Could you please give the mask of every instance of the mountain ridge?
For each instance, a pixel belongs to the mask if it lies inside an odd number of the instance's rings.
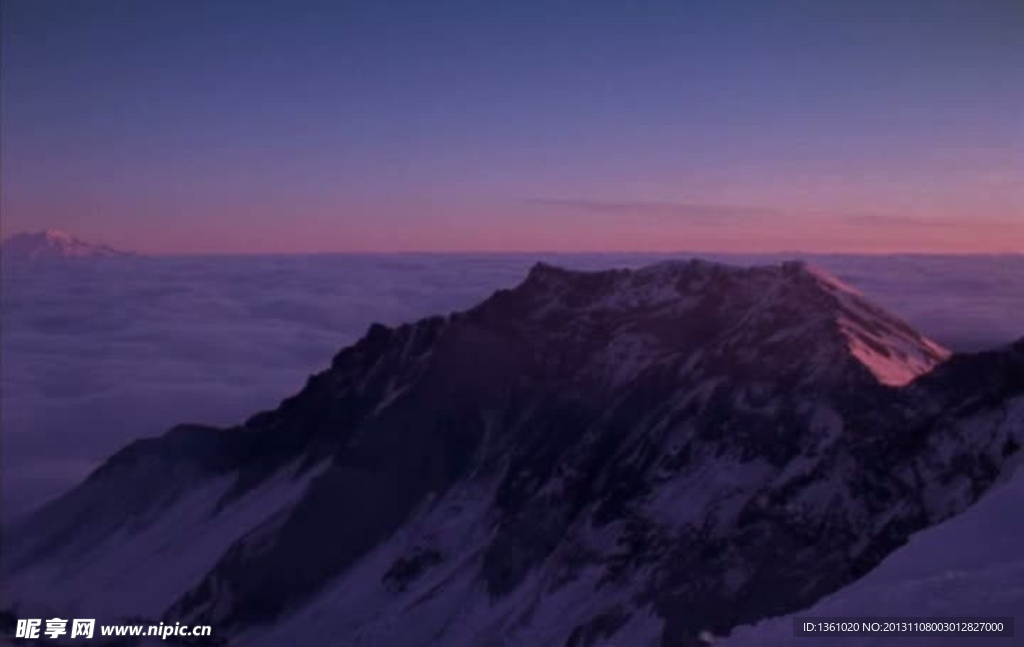
[[[995,480],[1021,440],[998,419],[1001,407],[1019,406],[1024,388],[1024,343],[977,356],[953,356],[822,273],[799,263],[744,269],[691,260],[632,270],[575,272],[538,263],[518,287],[499,291],[468,311],[391,328],[374,323],[360,341],[344,349],[295,396],[229,430],[180,425],[159,440],[138,441],[120,452],[69,494],[37,513],[24,527],[19,555],[26,578],[68,552],[58,543],[85,509],[114,510],[80,544],[100,554],[118,549],[105,539],[125,526],[158,527],[161,517],[153,501],[177,510],[194,492],[214,491],[195,525],[201,535],[220,522],[291,483],[296,491],[210,549],[191,584],[167,592],[146,611],[244,633],[259,625],[288,622],[388,554],[363,593],[425,625],[419,641],[342,602],[350,644],[473,644],[479,637],[524,639],[533,630],[542,644],[589,645],[642,624],[664,645],[694,644],[702,631],[727,632],[730,626],[794,610],[862,575],[916,530],[963,510]],[[907,358],[903,386],[890,384],[856,352],[855,343],[879,345],[895,363]],[[570,608],[546,631],[540,604],[565,599]],[[464,538],[443,529],[467,523]],[[131,482],[137,496],[115,495]],[[479,621],[491,628],[461,635]],[[420,605],[447,609],[422,616]],[[169,485],[160,470],[177,475]]]

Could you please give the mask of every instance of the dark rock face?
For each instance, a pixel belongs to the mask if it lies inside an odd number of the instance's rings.
[[[433,548],[425,547],[419,547],[410,556],[398,558],[384,574],[382,579],[398,592],[403,592],[407,590],[411,582],[422,576],[426,571],[442,562],[443,558],[440,552]]]
[[[489,493],[485,539],[467,555],[453,555],[426,542],[388,562],[375,577],[395,596],[410,595],[441,563],[460,562],[493,600],[505,599],[540,577],[549,596],[594,576],[590,595],[601,603],[549,629],[549,643],[585,647],[615,634],[642,608],[661,617],[663,646],[697,645],[700,631],[724,634],[738,624],[799,609],[864,574],[916,531],[963,510],[986,490],[1020,447],[1022,431],[1005,414],[1024,399],[1024,342],[1000,351],[945,360],[947,353],[836,282],[800,264],[740,269],[696,261],[658,265],[640,270],[578,273],[538,264],[520,286],[496,294],[470,311],[392,329],[374,324],[360,342],[340,352],[300,393],[236,428],[221,431],[188,426],[126,448],[63,499],[40,512],[24,531],[32,561],[55,551],[85,501],[108,480],[141,484],[136,503],[118,507],[87,542],[153,513],[148,501],[172,502],[194,475],[231,475],[235,482],[216,505],[223,512],[290,464],[316,476],[296,503],[239,536],[198,583],[180,596],[165,618],[214,625],[226,631],[279,620],[351,571],[398,533],[429,536],[441,532],[420,518],[460,488]],[[143,462],[182,473],[179,484],[152,484],[139,473]],[[419,594],[445,596],[443,582]]]

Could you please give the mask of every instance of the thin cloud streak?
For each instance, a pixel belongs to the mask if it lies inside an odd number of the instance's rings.
[[[540,198],[527,200],[528,204],[562,208],[605,215],[636,216],[660,216],[678,218],[700,223],[714,224],[727,222],[731,224],[741,220],[751,220],[783,216],[783,212],[768,208],[692,203],[685,203],[650,201],[607,201],[580,199],[561,199]]]
[[[941,218],[918,218],[906,216],[873,214],[854,214],[843,217],[848,224],[885,227],[912,227],[935,228],[968,228],[987,227],[992,228],[1003,227],[1011,228],[1020,223],[990,219],[963,219]]]
[[[1021,223],[989,218],[937,218],[878,213],[852,213],[824,210],[785,210],[776,208],[727,205],[691,202],[643,201],[610,201],[569,198],[536,198],[527,200],[528,204],[561,208],[596,214],[630,217],[671,217],[697,224],[709,224],[734,225],[744,221],[762,221],[766,219],[781,219],[802,220],[851,226],[922,228],[1001,228],[1013,229]]]

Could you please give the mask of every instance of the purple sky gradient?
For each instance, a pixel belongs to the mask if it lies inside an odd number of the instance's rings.
[[[97,242],[153,253],[445,250],[629,250],[1001,252],[1024,251],[1024,4],[1017,0],[862,2],[478,2],[221,2],[134,0],[5,0],[2,24],[2,233],[58,227]]]

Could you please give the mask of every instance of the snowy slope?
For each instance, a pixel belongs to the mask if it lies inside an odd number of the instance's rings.
[[[19,606],[31,608],[43,614],[86,614],[107,620],[132,616],[156,618],[185,590],[195,585],[233,541],[267,519],[285,510],[298,499],[317,471],[297,475],[292,464],[221,513],[217,505],[231,488],[233,479],[224,476],[196,481],[176,500],[139,513],[134,518],[150,520],[114,526],[97,542],[70,543],[44,561],[29,560],[26,567],[4,578],[0,591],[16,600]],[[86,518],[69,538],[86,535]],[[105,595],[97,595],[97,587],[102,587]]]
[[[837,319],[843,334],[847,338],[850,350],[882,383],[895,386],[902,385],[929,371],[936,365],[949,358],[950,352],[914,330],[907,324],[868,302],[860,292],[819,269],[807,266],[806,270],[819,280],[822,286],[831,292],[839,305]]]
[[[1024,470],[1018,469],[1006,482],[995,487],[973,507],[960,516],[915,534],[906,546],[896,551],[864,578],[794,615],[800,617],[924,617],[941,618],[964,617],[1015,617],[1016,640],[999,639],[992,644],[1024,644],[1024,514]],[[801,638],[796,642],[792,634],[792,617],[788,616],[738,628],[731,636],[720,643],[723,647],[772,647],[797,644],[811,646],[836,644],[836,639]],[[850,647],[911,647],[925,643],[932,647],[959,647],[972,642],[961,636],[946,638],[845,637],[841,643]],[[1012,423],[1024,439],[1024,400],[1018,399],[1011,415]]]

